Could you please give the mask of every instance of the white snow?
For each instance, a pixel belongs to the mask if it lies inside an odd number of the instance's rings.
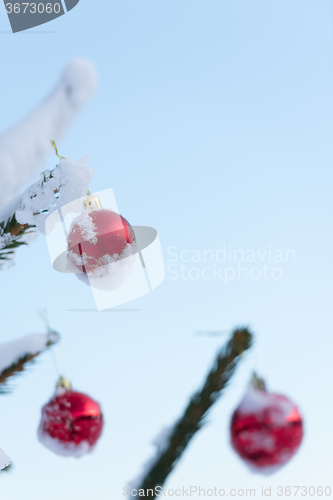
[[[37,237],[39,233],[33,228],[31,228],[19,237],[18,240],[25,243],[26,245],[30,245]],[[6,255],[6,259],[2,260],[1,264],[1,268],[8,269],[14,265],[15,257],[15,252],[11,253],[11,249],[5,249],[2,253]],[[0,250],[3,249],[13,241],[17,239],[9,233],[6,233],[2,235],[4,236],[0,236]]]
[[[70,62],[65,68],[58,84],[45,100],[40,104],[24,119],[4,132],[0,136],[0,175],[1,179],[0,190],[0,208],[9,202],[27,182],[31,181],[40,170],[47,155],[53,150],[49,140],[53,139],[57,142],[62,139],[77,113],[97,89],[97,79],[95,67],[89,62],[83,59],[77,59]]]
[[[45,234],[45,220],[52,212],[63,205],[83,196],[87,193],[89,186],[94,174],[94,170],[86,164],[87,156],[79,161],[68,159],[62,160],[53,170],[42,173],[40,181],[26,189],[20,197],[16,198],[16,209],[12,202],[9,209],[14,210],[10,215],[6,207],[0,211],[0,219],[6,220],[15,211],[17,220],[22,224],[36,225],[38,230]],[[44,213],[39,212],[43,210],[48,210]],[[59,190],[59,195],[54,193]]]
[[[63,205],[83,196],[85,196],[89,188],[89,184],[93,178],[94,170],[86,164],[88,158],[86,155],[82,160],[78,161],[70,159],[63,160],[51,171],[42,172],[40,181],[27,188],[22,194],[16,197],[8,204],[0,210],[0,221],[7,221],[15,212],[17,221],[22,224],[35,225],[39,231],[45,234],[45,222],[47,217],[55,210]],[[30,230],[20,237],[20,241],[23,241],[29,244],[36,238],[38,234],[35,230]],[[6,263],[8,268],[13,262],[15,254],[8,255],[9,259]],[[7,241],[8,235],[3,235],[3,242]],[[0,247],[1,249],[2,240],[0,236]]]
[[[112,255],[107,254],[98,260],[99,267],[94,270],[83,273],[82,270],[82,265],[89,260],[84,252],[82,257],[69,250],[67,259],[68,263],[73,263],[77,270],[76,277],[87,285],[99,290],[102,290],[108,292],[116,290],[122,286],[127,280],[131,274],[134,266],[138,257],[136,243],[134,242],[131,244],[127,244],[120,256],[116,254]]]
[[[10,460],[8,456],[6,455],[2,449],[0,449],[0,471],[9,465],[10,465]]]
[[[47,334],[31,334],[15,340],[0,344],[0,373],[18,361],[18,360],[26,355],[34,355],[44,350],[49,342],[57,340],[58,336],[55,332],[51,332]]]
[[[292,455],[288,455],[285,459],[281,459],[281,462],[278,464],[269,466],[259,467],[255,466],[251,461],[244,459],[244,461],[253,473],[264,475],[268,476],[274,474],[278,471],[290,460],[291,456]]]
[[[285,423],[285,418],[294,411],[294,407],[293,403],[283,396],[263,390],[258,390],[252,387],[250,387],[247,393],[246,393],[237,410],[241,414],[258,413],[263,411],[267,408],[271,408],[271,414],[274,414],[274,421],[275,425],[279,425]]]
[[[94,257],[88,256],[83,251],[82,256],[77,254],[71,250],[67,253],[69,258],[75,266],[78,266],[81,273],[82,265],[88,265],[86,264],[94,265],[95,269],[87,272],[88,277],[102,278],[110,274],[121,274],[121,278],[126,277],[132,266],[132,261],[127,258],[137,254],[137,247],[135,242],[131,243],[127,243],[120,255],[116,254],[111,255],[107,254],[96,260]]]
[[[276,447],[276,442],[275,437],[271,435],[267,432],[260,430],[255,431],[253,430],[249,431],[243,430],[241,433],[242,440],[246,441],[247,443],[246,447],[247,453],[254,453],[258,451],[258,449],[263,450],[268,453],[274,451]]]
[[[0,236],[0,250],[2,249],[11,243],[13,237],[12,236],[10,233],[6,233],[2,236]]]
[[[86,209],[80,214],[75,218],[71,225],[69,233],[76,230],[75,226],[79,227],[81,235],[85,241],[91,242],[93,244],[97,244],[97,229],[93,221],[92,217],[89,216],[89,214],[98,210],[98,208],[94,208],[90,209]],[[105,209],[100,209],[103,210]]]
[[[54,453],[61,456],[79,458],[88,453],[92,452],[95,446],[91,446],[87,441],[83,441],[79,444],[69,443],[65,443],[55,438],[53,438],[48,434],[42,430],[42,424],[40,424],[37,433],[38,439],[43,445]]]

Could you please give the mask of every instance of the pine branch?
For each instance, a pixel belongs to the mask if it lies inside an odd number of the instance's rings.
[[[9,258],[19,246],[28,244],[20,239],[23,235],[29,233],[28,229],[35,227],[27,224],[23,225],[17,222],[15,214],[6,221],[0,221],[0,268],[2,264],[1,261],[9,260]]]
[[[55,331],[51,331],[45,335],[46,339],[45,344],[42,348],[36,351],[32,349],[30,350],[34,352],[26,352],[20,356],[9,366],[3,369],[0,373],[0,394],[10,392],[7,385],[8,379],[22,372],[27,366],[33,362],[37,356],[47,348],[52,345],[56,343],[60,338],[59,334]],[[1,351],[1,344],[0,346],[0,353]]]
[[[7,221],[0,222],[0,269],[3,263],[1,261],[6,261],[11,259],[11,256],[18,247],[27,244],[26,242],[21,240],[22,236],[31,232],[37,227],[33,224],[22,224],[17,221],[15,212]],[[51,207],[47,205],[44,206],[45,200],[43,199],[45,186],[50,180],[54,178],[53,171],[47,171],[41,173],[41,180],[29,187],[22,195],[23,198],[25,194],[32,200],[38,197],[38,193],[41,198],[40,207],[32,214],[35,216],[48,214]],[[55,199],[59,199],[60,193],[64,186],[60,183],[53,191]],[[16,209],[20,207],[21,200]],[[58,164],[55,168],[59,168]]]
[[[172,471],[188,445],[195,433],[199,431],[204,424],[206,415],[209,410],[219,397],[231,378],[240,359],[241,354],[252,346],[252,335],[247,328],[235,330],[226,346],[220,351],[215,361],[213,366],[206,379],[202,389],[192,397],[183,415],[177,422],[173,428],[164,448],[159,454],[142,481],[140,486],[137,490],[143,490],[144,496],[156,497],[155,487],[163,485],[167,477]]]

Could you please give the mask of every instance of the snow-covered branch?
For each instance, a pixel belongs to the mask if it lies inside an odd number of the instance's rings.
[[[7,382],[9,378],[18,373],[23,371],[26,365],[47,348],[59,340],[59,333],[50,330],[47,334],[33,334],[8,342],[0,344],[0,393],[6,392],[4,385]],[[0,471],[8,468],[10,464],[10,459],[2,449],[0,449]]]
[[[97,89],[97,78],[95,69],[89,61],[78,59],[69,63],[65,68],[58,84],[50,95],[23,120],[0,135],[0,175],[1,179],[0,190],[0,208],[11,200],[27,182],[33,178],[43,166],[43,162],[52,149],[50,139],[58,141],[62,139],[77,113]]]
[[[28,226],[27,224],[23,225],[18,223],[14,214],[5,221],[0,222],[0,268],[5,261],[8,267],[11,266],[13,262],[14,250],[20,246],[28,244],[36,235],[35,231]]]
[[[53,170],[43,172],[39,181],[28,188],[20,195],[15,198],[0,211],[0,220],[8,220],[14,213],[18,223],[22,225],[36,226],[39,231],[45,234],[45,221],[48,215],[56,209],[63,205],[81,197],[87,193],[89,186],[94,174],[94,170],[87,165],[87,156],[80,161],[66,159],[62,160]]]
[[[59,340],[59,334],[54,331],[50,331],[46,334],[31,334],[12,341],[0,344],[0,387],[0,392],[6,392],[3,386],[8,380],[12,376],[24,370],[25,366],[48,347],[55,343]]]
[[[12,265],[15,249],[21,245],[28,244],[36,237],[36,233],[30,229],[35,226],[41,232],[45,234],[45,221],[49,214],[61,206],[85,195],[89,189],[89,185],[95,172],[86,164],[87,156],[80,161],[65,159],[58,164],[53,170],[42,172],[40,180],[31,186],[0,210],[0,261],[7,261],[7,267]]]

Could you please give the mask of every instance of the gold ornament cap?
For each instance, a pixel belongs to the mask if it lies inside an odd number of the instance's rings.
[[[254,371],[251,381],[251,387],[254,389],[261,391],[266,391],[266,385],[264,379],[260,377],[259,378],[255,372]]]
[[[89,192],[86,194],[88,194],[87,198],[83,201],[84,208],[87,209],[99,208],[102,206],[98,197]]]
[[[71,388],[71,384],[69,380],[62,376],[61,375],[56,385],[56,388],[63,388],[67,390],[70,390]]]

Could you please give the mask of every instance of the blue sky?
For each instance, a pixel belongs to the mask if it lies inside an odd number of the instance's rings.
[[[0,9],[1,107],[0,127],[2,131],[24,116],[55,84],[64,65],[73,57],[86,57],[97,66],[101,88],[80,114],[65,141],[59,144],[60,153],[77,159],[88,153],[90,165],[97,170],[90,190],[113,189],[120,211],[134,225],[148,225],[158,229],[167,269],[165,282],[152,293],[107,313],[69,311],[95,307],[89,289],[74,277],[56,273],[50,265],[45,238],[41,235],[31,247],[17,251],[16,266],[2,273],[2,340],[44,329],[36,311],[47,307],[52,325],[62,333],[67,373],[76,387],[101,401],[106,420],[105,431],[94,454],[78,460],[57,457],[38,443],[36,435],[41,406],[50,398],[57,376],[51,353],[45,353],[29,371],[13,383],[13,393],[1,397],[0,446],[12,457],[16,468],[1,479],[2,499],[15,500],[25,497],[37,500],[109,498],[122,498],[122,488],[139,473],[142,465],[154,451],[150,444],[157,433],[179,416],[192,392],[197,389],[225,337],[196,337],[195,331],[228,329],[236,325],[249,325],[256,334],[256,347],[244,360],[230,387],[211,413],[207,426],[197,435],[166,485],[170,488],[193,485],[227,488],[257,488],[272,485],[274,499],[277,485],[331,486],[332,437],[330,417],[332,413],[332,260],[331,214],[332,210],[332,4],[327,1],[307,1],[163,1],[89,2],[82,0],[74,10],[49,24],[25,33],[11,34],[4,7]],[[231,450],[228,441],[228,422],[242,395],[253,368],[266,378],[270,389],[290,396],[299,406],[304,416],[306,433],[302,448],[290,464],[270,478],[253,475]],[[229,281],[201,278],[202,268],[227,267],[217,262],[180,262],[180,251],[210,250],[215,254],[222,248],[263,251],[267,250],[295,251],[295,261],[275,263],[282,273],[281,279],[234,279]],[[179,258],[177,264],[199,269],[199,279],[178,279],[168,270],[171,246]],[[267,264],[271,272],[275,264],[258,261],[246,264],[247,272]],[[55,157],[50,157],[46,166],[55,166]]]

